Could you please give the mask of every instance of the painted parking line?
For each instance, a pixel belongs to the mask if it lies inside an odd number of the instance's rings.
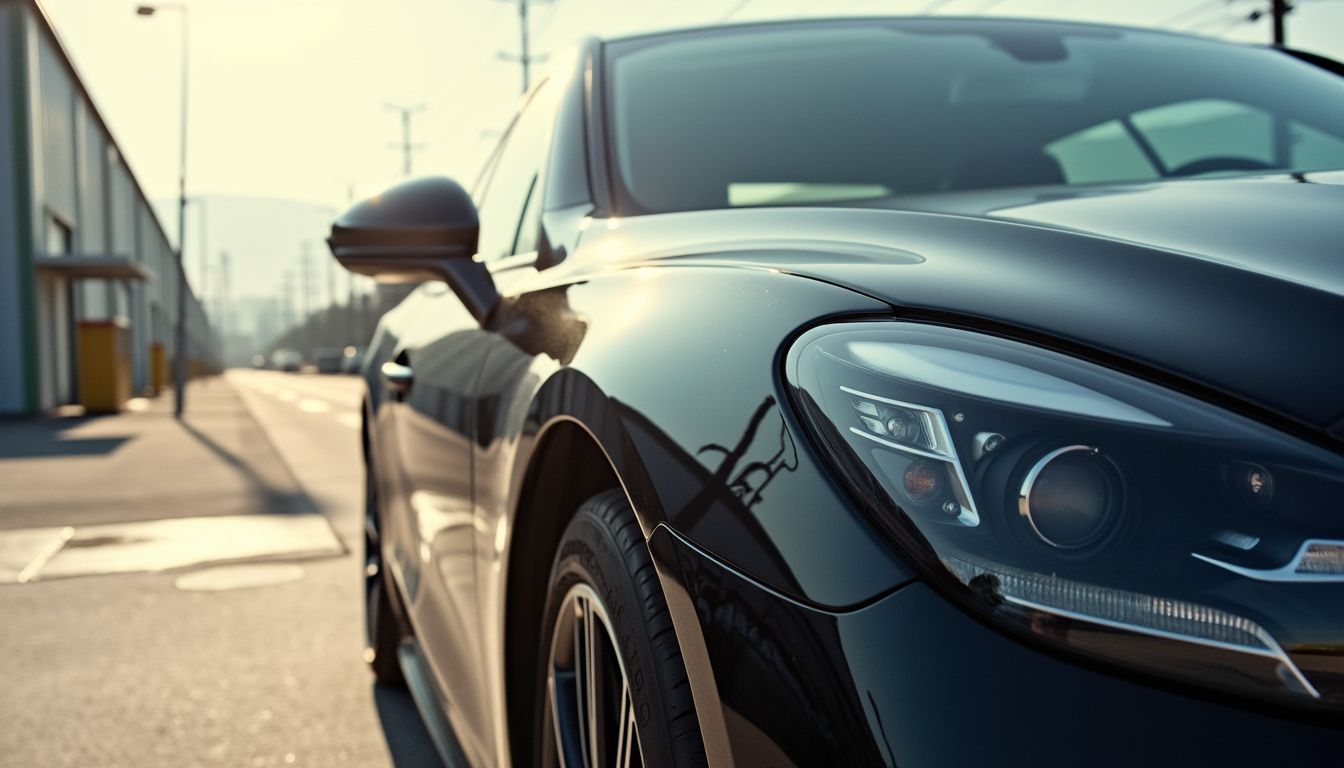
[[[36,559],[52,546],[53,536],[70,529],[32,529],[0,532],[0,583],[45,580],[76,576],[168,570],[207,563],[265,558],[337,555],[344,551],[324,515],[318,514],[291,515],[245,515],[187,518],[85,526],[73,530],[33,568],[34,558],[19,571],[4,567],[18,559],[4,553],[31,552]]]
[[[66,527],[48,527],[0,532],[0,583],[21,583],[31,580],[37,572],[65,543],[74,533],[73,529]]]

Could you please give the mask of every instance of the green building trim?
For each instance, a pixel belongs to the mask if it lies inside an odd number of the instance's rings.
[[[17,273],[15,277],[18,286],[24,375],[25,410],[33,412],[39,409],[39,365],[37,345],[36,302],[36,277],[34,267],[35,245],[33,227],[32,161],[30,146],[31,112],[29,84],[29,23],[21,5],[12,5],[5,10],[10,13],[11,90],[13,103],[9,106],[13,122],[14,194],[17,216],[15,237]]]

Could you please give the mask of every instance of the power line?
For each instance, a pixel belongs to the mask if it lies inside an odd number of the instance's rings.
[[[1208,17],[1201,21],[1198,16],[1175,27],[1187,31],[1198,31],[1227,21],[1226,10],[1235,10],[1236,16],[1231,27],[1243,22],[1247,17],[1246,11],[1232,7],[1238,4],[1244,4],[1248,2],[1254,2],[1254,0],[1222,0],[1225,8],[1214,16]]]
[[[935,0],[917,13],[916,15],[927,15],[950,3],[952,0]]]
[[[402,140],[399,144],[394,142],[390,146],[401,149],[403,153],[403,167],[404,175],[408,176],[412,175],[412,159],[413,153],[424,148],[424,144],[412,144],[411,139],[411,118],[413,114],[423,111],[425,107],[424,103],[411,106],[400,106],[390,103],[384,104],[388,110],[400,113],[402,122]]]
[[[738,0],[719,20],[721,23],[726,22],[749,5],[752,0]]]
[[[1208,10],[1224,5],[1230,5],[1233,0],[1207,0],[1187,8],[1157,23],[1156,26],[1165,28],[1171,26],[1177,22],[1187,20],[1197,16]]]
[[[1215,25],[1219,25],[1216,30],[1205,33],[1209,36],[1218,37],[1248,21],[1257,21],[1263,12],[1255,11],[1247,15],[1240,15],[1231,19],[1221,18],[1212,20],[1187,29],[1192,32],[1208,30]]]

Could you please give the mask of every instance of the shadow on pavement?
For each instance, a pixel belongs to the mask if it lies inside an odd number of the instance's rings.
[[[115,436],[92,438],[68,438],[63,436],[64,432],[88,423],[96,416],[62,419],[40,418],[29,418],[0,421],[0,459],[102,456],[110,454],[133,438],[130,436]]]
[[[393,765],[397,768],[443,768],[433,743],[410,694],[406,688],[374,683],[372,692],[381,725]]]
[[[259,474],[249,461],[235,454],[193,426],[187,420],[179,422],[183,430],[200,444],[242,475],[264,501],[263,509],[268,512],[291,513],[312,513],[320,511],[309,497],[301,491],[289,491],[275,488],[268,480]]]

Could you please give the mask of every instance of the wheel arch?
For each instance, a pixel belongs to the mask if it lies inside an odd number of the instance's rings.
[[[623,486],[615,466],[596,436],[576,418],[564,416],[553,419],[539,431],[525,471],[511,525],[512,535],[508,550],[504,606],[504,679],[509,748],[515,762],[530,754],[532,743],[531,727],[536,705],[535,679],[541,640],[535,630],[547,596],[551,566],[561,536],[582,503],[602,491]]]

